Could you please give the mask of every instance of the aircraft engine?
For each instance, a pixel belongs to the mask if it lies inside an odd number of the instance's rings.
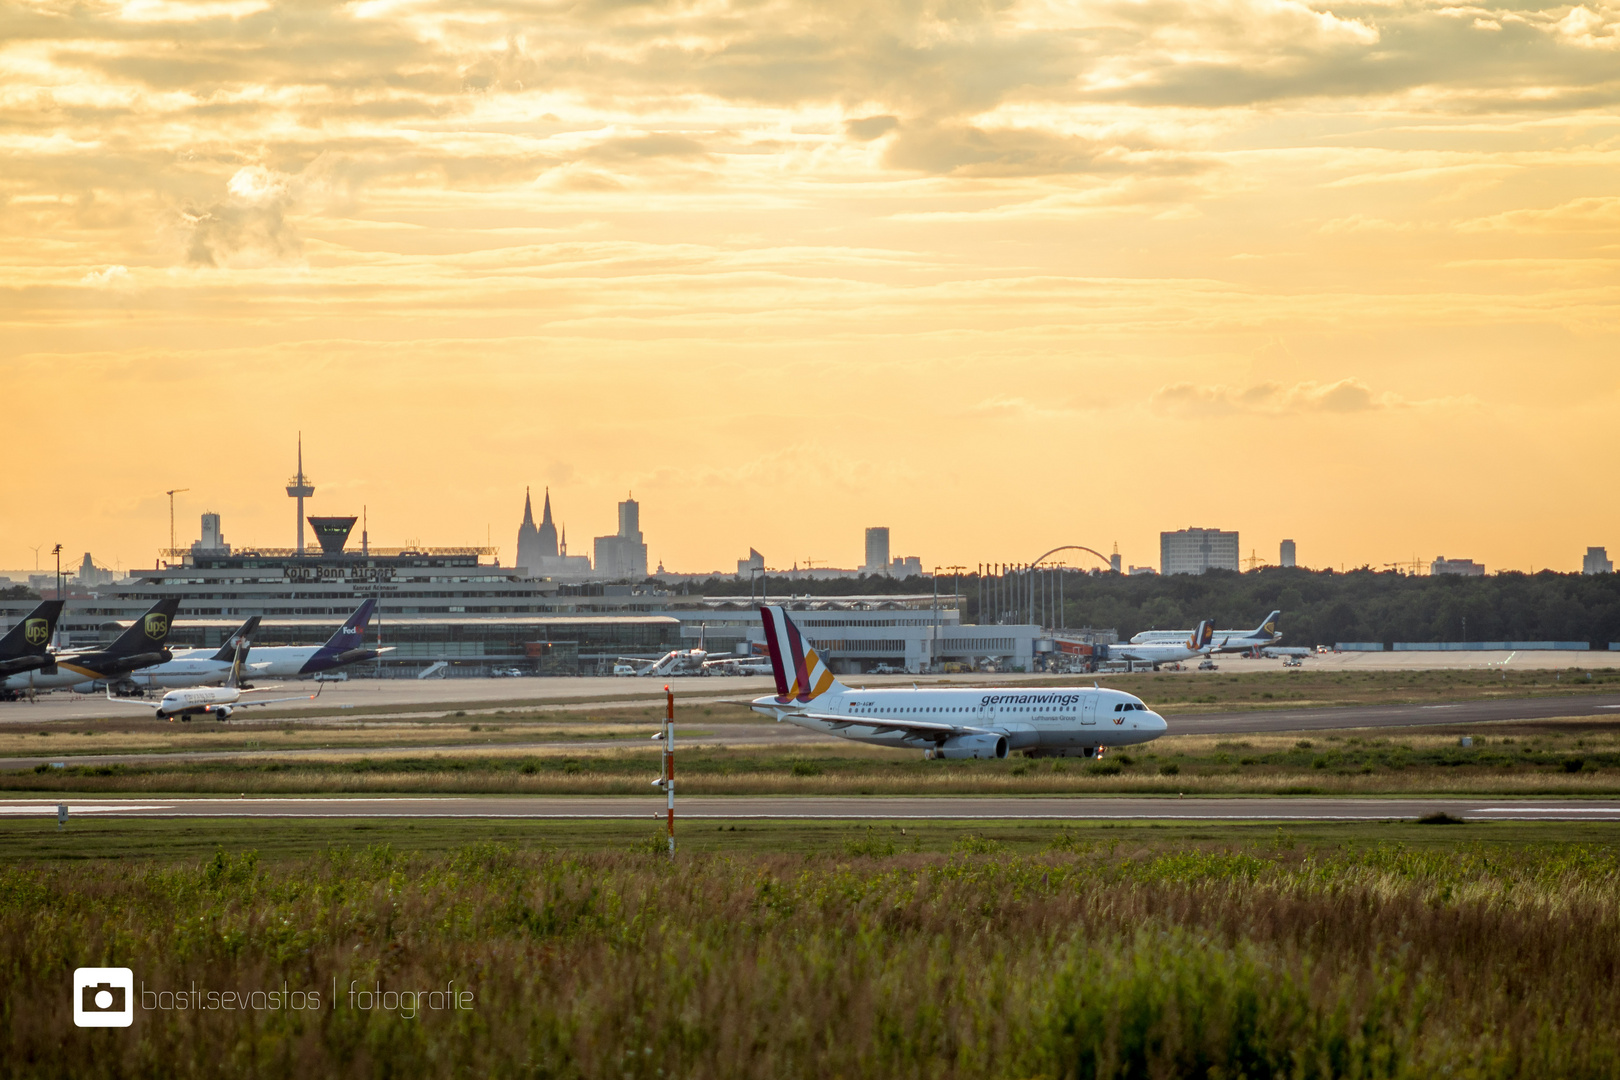
[[[222,705],[213,707],[211,711],[217,721],[224,721],[228,719],[234,710],[229,706]]]
[[[0,661],[0,676],[4,676],[42,669],[54,663],[51,657],[44,655],[31,655]]]
[[[990,734],[956,736],[946,740],[933,753],[933,757],[948,759],[1005,759],[1008,753],[1008,741],[1005,736]]]

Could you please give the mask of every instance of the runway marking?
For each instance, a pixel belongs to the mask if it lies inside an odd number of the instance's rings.
[[[1551,808],[1533,807],[1511,808],[1492,808],[1486,807],[1467,812],[1482,813],[1524,813],[1547,814],[1553,813],[1564,814],[1611,814],[1620,815],[1620,808],[1610,807],[1591,808],[1587,807]]]
[[[172,809],[168,806],[150,805],[68,804],[70,814],[81,813],[99,813],[134,811],[156,811]],[[32,806],[0,805],[0,814],[24,815],[37,813],[55,815],[59,804]]]

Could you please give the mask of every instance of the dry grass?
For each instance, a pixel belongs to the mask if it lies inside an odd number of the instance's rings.
[[[793,747],[714,747],[690,740],[679,752],[680,789],[689,795],[1058,794],[1612,795],[1620,791],[1620,733],[1610,721],[1585,719],[1490,725],[1467,750],[1457,744],[1458,729],[1377,730],[1233,736],[1170,736],[1098,761],[1011,758],[1004,761],[922,761],[918,752],[881,749],[844,741]],[[648,781],[659,771],[658,750],[639,739],[616,748],[557,747],[538,750],[495,743],[467,744],[448,753],[376,752],[358,748],[290,757],[50,768],[0,774],[0,784],[14,792],[331,794],[336,793],[647,794]]]
[[[1620,1068],[1620,864],[1612,847],[1419,851],[1389,845],[1334,852],[1293,850],[1286,841],[1249,846],[1097,844],[1080,834],[1058,833],[1046,855],[1007,856],[993,839],[962,837],[954,855],[894,854],[892,840],[853,841],[846,856],[687,855],[673,865],[648,851],[565,856],[484,844],[435,855],[402,856],[385,847],[268,862],[226,851],[199,863],[23,865],[0,870],[0,956],[8,976],[0,1076],[298,1076],[820,1077],[1611,1076]],[[129,1031],[74,1031],[64,1001],[73,966],[129,965],[145,988],[316,990],[321,1011],[141,1012]],[[417,1015],[356,1008],[349,986],[431,990],[450,981],[474,994],[470,1009]]]

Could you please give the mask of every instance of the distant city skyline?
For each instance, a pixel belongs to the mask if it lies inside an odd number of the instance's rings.
[[[1058,543],[1080,543],[1106,551],[1117,541],[1123,563],[1164,570],[1161,547],[1174,522],[1161,529],[1134,526],[1116,537],[1056,532],[1019,546],[1013,539],[990,540],[976,550],[962,550],[960,527],[944,527],[937,555],[934,540],[920,530],[893,526],[874,528],[850,512],[849,526],[841,531],[825,514],[786,530],[780,517],[766,514],[757,525],[744,516],[734,539],[704,527],[685,527],[656,500],[624,500],[622,493],[597,500],[600,489],[538,484],[546,510],[554,499],[565,499],[580,523],[576,536],[615,537],[625,527],[624,513],[632,514],[631,532],[638,531],[640,509],[658,528],[648,533],[647,564],[682,574],[732,574],[739,560],[757,548],[773,572],[797,566],[864,568],[875,536],[884,537],[881,547],[919,552],[924,572],[937,566],[1025,562]],[[363,497],[370,513],[372,544],[446,546],[487,543],[497,548],[502,565],[519,566],[516,504],[508,495],[503,516],[459,530],[437,514],[433,531],[409,523],[400,529],[387,520],[390,498],[372,489],[365,476],[330,474],[309,446],[305,447],[305,468],[325,481],[306,506],[310,515],[360,510],[347,504]],[[176,536],[181,549],[199,539],[205,504],[214,517],[210,528],[228,527],[236,547],[292,547],[295,538],[276,481],[256,504],[246,484],[231,485],[221,494],[193,485],[196,492],[176,496]],[[41,530],[42,553],[58,541],[67,549],[92,552],[100,565],[137,569],[154,565],[158,549],[168,545],[167,497],[160,492],[156,500],[140,500],[148,530],[156,528],[143,559],[140,545],[128,541],[140,525],[124,520],[115,529],[80,511],[79,535],[98,539],[60,539]],[[1427,570],[1437,553],[1414,546],[1409,553],[1316,560],[1311,557],[1319,549],[1333,550],[1292,528],[1272,539],[1240,526],[1242,560],[1258,553],[1263,564],[1275,565],[1284,540],[1298,542],[1305,568],[1411,565],[1416,561]],[[1448,545],[1493,572],[1501,569],[1581,571],[1588,547],[1605,546],[1600,536],[1569,541],[1564,558],[1516,565],[1489,557],[1493,545],[1481,542]],[[33,571],[33,545],[13,546],[9,559],[0,552],[0,570],[46,572],[46,559]],[[1068,564],[1084,570],[1103,563],[1069,555]],[[548,557],[556,536],[555,526],[543,532]],[[0,530],[12,534],[24,532],[13,517]],[[805,537],[825,537],[827,542],[795,542],[790,531]],[[531,499],[533,484],[517,489]],[[272,465],[264,476],[279,481]],[[695,552],[684,561],[676,552]],[[543,531],[530,524],[538,539]],[[1229,527],[1225,516],[1216,525]]]

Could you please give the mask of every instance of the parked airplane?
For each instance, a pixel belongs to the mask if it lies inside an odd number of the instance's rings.
[[[48,646],[64,604],[61,600],[42,601],[0,640],[0,676],[10,676],[54,666],[55,661],[48,651]]]
[[[376,598],[368,598],[355,610],[338,631],[321,646],[283,646],[257,647],[252,650],[252,662],[245,666],[251,676],[290,677],[311,676],[355,663],[375,659],[393,648],[368,649],[363,647],[363,640],[369,620],[376,606]]]
[[[1282,635],[1276,629],[1276,623],[1282,612],[1278,610],[1270,613],[1260,625],[1252,630],[1213,630],[1212,652],[1241,652],[1270,645],[1281,639]],[[1174,631],[1142,631],[1131,638],[1131,645],[1180,641],[1188,637],[1190,631],[1178,630]]]
[[[1200,622],[1195,630],[1181,640],[1115,644],[1107,646],[1107,660],[1125,660],[1134,663],[1150,663],[1156,671],[1159,665],[1165,663],[1177,663],[1200,656],[1207,656],[1212,646],[1214,632],[1207,620]]]
[[[110,685],[122,695],[150,688],[179,688],[222,684],[227,679],[235,663],[239,643],[245,660],[251,644],[251,639],[260,624],[261,616],[250,617],[218,650],[200,649],[176,650],[169,661],[130,673],[113,680]],[[87,683],[73,687],[76,692],[89,693],[102,688],[99,684]]]
[[[812,730],[870,744],[900,748],[922,748],[928,758],[1005,758],[1012,749],[1030,756],[1095,756],[1108,747],[1147,742],[1166,732],[1166,721],[1132,694],[1097,687],[1043,688],[972,688],[968,687],[853,689],[837,680],[782,607],[761,607],[777,693],[752,700],[752,710]]]
[[[702,663],[702,673],[708,675],[771,675],[773,670],[767,653],[763,645],[755,643],[747,655],[707,659]]]
[[[53,664],[34,670],[7,676],[0,684],[0,690],[42,690],[63,688],[112,679],[172,659],[172,654],[165,646],[180,601],[176,598],[167,598],[157,602],[108,647],[57,653],[52,658]]]
[[[650,661],[633,657],[620,656],[613,667],[615,675],[651,676],[664,678],[675,676],[704,674],[711,661],[705,647],[704,628],[700,627],[700,644],[697,648],[671,650],[655,660]]]
[[[242,663],[247,651],[247,641],[238,640],[232,665],[223,685],[194,687],[170,690],[157,705],[155,718],[173,721],[177,718],[187,721],[194,715],[210,715],[223,722],[237,709],[295,700],[311,700],[318,697],[324,686],[312,694],[248,701],[241,700],[244,694],[276,689],[272,686],[255,689],[241,687]],[[146,703],[137,699],[116,697],[108,686],[107,699],[115,704],[151,707]]]

